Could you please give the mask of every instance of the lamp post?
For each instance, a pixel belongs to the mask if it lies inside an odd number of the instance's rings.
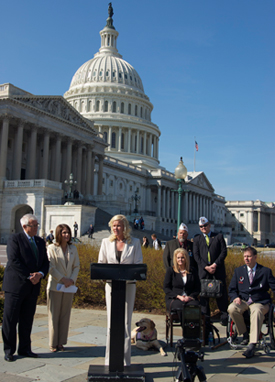
[[[178,193],[178,209],[177,228],[177,232],[179,228],[179,227],[181,223],[181,200],[182,194],[184,191],[182,187],[182,183],[185,183],[185,179],[187,175],[187,170],[183,163],[182,158],[183,157],[181,157],[178,165],[175,170],[175,174],[176,180],[178,184],[178,189],[173,191],[177,191]]]
[[[69,181],[67,180],[64,181],[65,184],[69,186],[68,202],[64,203],[67,205],[75,204],[70,200],[73,198],[73,194],[72,190],[73,188],[77,183],[77,181],[74,181],[73,175],[72,172],[69,176]]]

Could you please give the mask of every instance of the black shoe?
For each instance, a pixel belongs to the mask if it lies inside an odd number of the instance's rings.
[[[5,354],[4,356],[4,360],[8,362],[13,362],[14,360],[14,359],[13,355]]]
[[[228,324],[228,318],[225,318],[221,320],[220,323],[222,326],[227,326]]]
[[[37,355],[39,354],[34,353],[31,351],[28,351],[24,352],[18,352],[18,355],[25,357],[36,358],[40,357]]]
[[[243,339],[240,344],[245,346],[248,345],[249,341],[249,337],[248,332],[247,332],[243,334]]]
[[[250,344],[246,351],[243,353],[241,354],[247,358],[252,358],[254,356],[255,350],[255,346],[254,344]]]

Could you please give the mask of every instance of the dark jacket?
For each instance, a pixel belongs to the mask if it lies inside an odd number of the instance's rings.
[[[268,292],[270,288],[275,292],[275,278],[272,273],[271,269],[270,269],[259,264],[257,264],[255,275],[252,284],[250,284],[246,265],[244,265],[235,269],[234,274],[229,286],[229,295],[231,302],[236,298],[239,297],[246,302],[251,296],[253,302],[260,303],[264,305],[270,303],[271,300]]]
[[[203,234],[198,235],[194,238],[193,247],[193,254],[198,266],[199,275],[200,279],[205,278],[210,275],[204,268],[208,265],[208,251],[210,252],[211,262],[210,264],[216,263],[217,267],[216,271],[214,275],[217,279],[225,281],[225,268],[224,261],[227,255],[227,250],[225,242],[222,233],[217,233],[211,232],[210,236],[209,247],[207,246],[205,238]]]
[[[181,295],[185,291],[186,295],[197,299],[200,292],[200,283],[197,272],[194,268],[190,268],[190,272],[187,276],[187,281],[185,285],[184,285],[181,274],[174,271],[172,267],[167,269],[163,286],[164,291],[166,296],[165,295],[166,305],[169,300],[176,299],[177,295]]]
[[[24,288],[28,287],[28,283],[32,283],[28,279],[31,273],[42,271],[45,278],[49,268],[49,263],[46,251],[45,243],[43,239],[35,235],[35,242],[38,249],[38,260],[36,257],[32,249],[29,241],[25,233],[24,233],[13,234],[9,239],[7,245],[7,255],[8,261],[5,269],[2,289],[6,292],[9,292],[19,294],[24,291]],[[40,291],[40,282],[33,286],[33,293],[38,295]]]
[[[181,247],[178,239],[174,239],[167,242],[163,253],[163,259],[164,265],[166,269],[173,266],[173,255],[175,250]],[[190,267],[196,268],[197,270],[197,265],[194,259],[193,254],[193,244],[190,240],[186,240],[187,245],[186,249],[189,255],[190,263]]]

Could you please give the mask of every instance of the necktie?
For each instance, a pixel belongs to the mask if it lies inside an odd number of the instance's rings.
[[[32,248],[36,258],[37,261],[38,259],[38,250],[34,241],[33,237],[30,238],[31,246]]]
[[[251,285],[253,281],[253,271],[251,268],[249,271],[249,281]],[[250,296],[247,302],[248,305],[250,305],[253,301],[251,297]]]
[[[209,237],[207,234],[205,237],[207,246],[209,247]],[[211,262],[211,258],[209,250],[208,251],[208,261],[209,265]]]

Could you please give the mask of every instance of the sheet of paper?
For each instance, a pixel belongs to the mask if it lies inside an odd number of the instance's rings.
[[[56,289],[59,291],[67,293],[76,293],[76,292],[78,288],[74,285],[72,285],[66,288],[63,284],[58,283]]]

